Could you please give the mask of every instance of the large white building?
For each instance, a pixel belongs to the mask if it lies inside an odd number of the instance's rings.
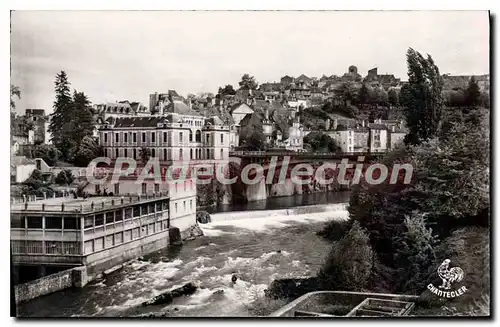
[[[395,148],[398,144],[402,142],[407,132],[402,121],[383,121],[379,119],[372,123],[368,123],[363,120],[359,121],[349,120],[344,120],[340,123],[334,118],[332,129],[326,131],[329,136],[336,140],[342,151],[350,153],[355,152],[385,152]],[[328,121],[327,126],[330,126]]]

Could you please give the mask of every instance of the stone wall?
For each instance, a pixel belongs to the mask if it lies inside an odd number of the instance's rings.
[[[78,267],[69,269],[53,274],[34,280],[24,284],[15,285],[15,295],[16,303],[27,301],[48,294],[72,287],[81,287],[85,286],[87,282],[86,269],[85,267]]]

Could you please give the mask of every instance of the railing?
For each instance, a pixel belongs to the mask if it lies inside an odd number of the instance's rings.
[[[90,198],[85,199],[81,198],[73,199],[69,198],[61,199],[60,203],[56,204],[37,203],[37,201],[14,204],[11,206],[12,211],[40,211],[59,212],[82,213],[87,213],[110,209],[120,206],[133,204],[155,199],[169,197],[169,192],[159,192],[157,193],[138,195],[132,195],[114,196],[109,199],[102,199],[105,197],[97,197],[95,201]]]

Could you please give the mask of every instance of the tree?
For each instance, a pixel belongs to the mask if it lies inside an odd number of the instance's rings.
[[[266,146],[266,139],[264,135],[260,130],[255,129],[247,133],[244,132],[242,138],[240,137],[242,141],[243,145],[247,150],[251,150],[256,151],[264,150]]]
[[[414,212],[406,216],[404,221],[405,231],[397,241],[398,246],[396,247],[395,260],[399,264],[398,273],[401,291],[415,293],[420,293],[426,287],[427,273],[430,267],[435,264],[436,256],[434,248],[438,241],[431,229],[427,227],[427,223],[424,214],[418,212]]]
[[[242,76],[240,83],[239,81],[239,85],[242,90],[243,89],[248,90],[252,90],[252,91],[257,89],[258,85],[254,77],[246,73]]]
[[[11,84],[10,87],[10,107],[11,111],[15,111],[16,107],[15,100],[14,102],[13,96],[15,96],[19,99],[21,99],[21,92],[19,87]]]
[[[72,173],[71,170],[67,169],[63,170],[61,170],[57,175],[55,179],[55,182],[59,185],[68,186],[73,182],[75,178]]]
[[[69,151],[68,147],[70,146],[66,138],[71,135],[71,129],[73,126],[72,119],[75,117],[72,117],[72,109],[73,103],[70,92],[70,84],[66,72],[62,70],[59,74],[56,75],[55,85],[56,99],[54,102],[54,111],[51,115],[49,127],[49,131],[52,135],[52,143],[62,152],[63,156],[67,155]]]
[[[100,150],[99,146],[93,137],[86,135],[82,140],[76,149],[74,155],[74,159],[73,161],[76,166],[80,167],[84,167],[88,165],[93,159],[99,156]]]
[[[358,93],[357,98],[357,103],[363,105],[365,105],[369,103],[370,101],[370,97],[369,90],[366,84],[363,84]]]
[[[70,137],[78,147],[85,137],[92,137],[94,128],[94,122],[91,104],[86,95],[82,92],[77,92],[75,89],[73,96],[73,104],[72,108],[73,116],[72,124],[71,133]]]
[[[401,103],[405,108],[405,113],[407,125],[409,129],[409,133],[406,137],[406,143],[417,144],[431,138],[437,133],[441,119],[442,102],[442,93],[443,81],[438,68],[429,54],[426,59],[418,52],[411,48],[407,50],[408,82],[402,87],[400,99]]]
[[[474,107],[480,104],[480,100],[481,94],[479,87],[476,80],[475,80],[474,76],[472,76],[469,81],[468,87],[465,91],[465,105],[469,106]]]
[[[149,160],[151,156],[151,150],[149,148],[143,147],[139,150],[139,155],[143,164],[146,164]]]
[[[335,290],[363,291],[370,277],[373,264],[373,252],[366,231],[355,221],[347,234],[339,241],[333,244],[332,249],[325,263],[319,272],[318,277],[324,289]]]
[[[343,103],[344,107],[348,108],[348,102],[350,102],[356,99],[357,92],[352,84],[347,82],[342,84],[337,88],[333,91],[339,100]]]
[[[340,151],[340,147],[336,141],[327,134],[320,132],[310,132],[304,139],[304,144],[309,144],[312,151],[317,152],[335,152]]]
[[[44,144],[38,144],[40,145],[35,145],[30,153],[30,157],[33,158],[40,158],[44,160],[49,166],[55,166],[57,161],[61,158],[62,154],[61,153],[54,145]]]
[[[394,106],[398,106],[399,104],[399,96],[396,90],[392,89],[390,89],[388,93],[388,101],[390,105]]]
[[[229,84],[224,87],[225,88],[219,87],[218,94],[223,95],[221,96],[228,95],[235,95],[236,93],[232,85]]]

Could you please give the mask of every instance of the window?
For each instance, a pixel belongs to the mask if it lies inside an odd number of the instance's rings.
[[[80,244],[77,242],[63,242],[63,253],[66,254],[80,254]]]
[[[196,142],[201,142],[201,131],[199,130],[197,130],[195,134],[195,138]]]
[[[89,228],[94,226],[94,217],[92,216],[88,216],[84,218],[84,228]]]
[[[156,142],[156,134],[155,132],[151,132],[151,142],[154,143]]]
[[[210,136],[208,133],[206,136],[206,141],[208,144],[210,140]]]
[[[180,149],[179,152],[179,159],[182,160],[183,158],[183,149]]]
[[[128,134],[126,131],[124,134],[124,143],[127,143],[128,141]]]
[[[189,132],[189,142],[193,142],[193,135],[191,129]]]
[[[114,186],[114,195],[120,194],[119,193],[119,183],[115,183]]]
[[[100,226],[104,224],[104,215],[102,214],[96,214],[95,217],[95,226]]]
[[[117,147],[115,150],[115,157],[118,158],[119,156],[119,150]]]
[[[167,150],[165,149],[163,149],[163,160],[165,160],[166,162],[167,158]]]
[[[121,244],[123,241],[123,233],[121,232],[114,234],[114,243],[117,244]]]
[[[148,214],[155,213],[155,204],[153,203],[149,203],[148,208]]]
[[[163,142],[166,143],[167,141],[167,133],[165,132],[163,132]]]
[[[188,159],[193,159],[193,150],[191,147],[190,152],[190,158]]]
[[[110,212],[106,213],[106,224],[109,224],[114,222],[114,212]]]
[[[25,228],[25,217],[23,216],[16,215],[12,215],[11,218],[11,228]]]
[[[176,202],[174,206],[175,206],[175,213],[177,213],[177,208],[178,206]]]
[[[194,209],[193,208],[193,204],[191,199],[190,201],[190,210]]]
[[[41,229],[42,227],[42,217],[32,217],[28,216],[27,219],[27,227],[30,228]]]
[[[119,133],[115,133],[115,142],[119,143]]]
[[[180,132],[179,137],[179,142],[182,143],[183,141],[183,132]]]
[[[135,217],[139,217],[140,215],[140,205],[135,205],[133,208],[133,216]]]
[[[124,157],[127,157],[128,156],[127,149],[124,149]],[[125,133],[125,135],[126,135],[126,134]]]
[[[186,209],[186,201],[183,201],[183,210],[185,213]]]
[[[221,138],[221,144],[224,144],[224,134],[222,133],[220,134]]]
[[[48,229],[62,229],[62,217],[45,217],[45,228]]]
[[[224,159],[224,156],[223,149],[220,149],[220,159]]]
[[[107,133],[104,133],[104,143],[107,143],[108,141],[108,137]]]
[[[136,159],[137,157],[137,152],[135,148],[133,150],[133,159]]]
[[[156,183],[155,184],[155,191],[157,194],[160,190],[160,184]]]
[[[144,132],[142,132],[142,143],[145,143],[146,141],[146,133]]]
[[[132,135],[133,139],[133,143],[136,143],[137,141],[137,133],[134,132]]]
[[[120,209],[115,212],[115,222],[120,221],[124,220],[123,219],[124,213],[122,209]],[[130,211],[131,213],[131,209],[130,207]]]
[[[206,159],[210,159],[210,149],[206,149]]]
[[[153,147],[151,150],[151,157],[155,157],[156,155],[155,154],[155,150]]]
[[[142,183],[141,188],[142,194],[146,194],[147,189],[147,185],[146,183]]]

